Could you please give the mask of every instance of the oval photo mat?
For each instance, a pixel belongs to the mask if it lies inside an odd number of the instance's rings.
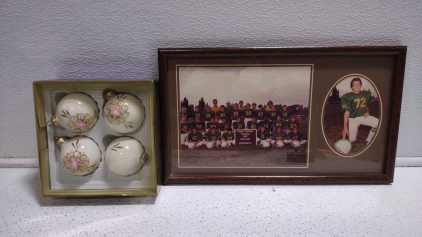
[[[342,109],[341,98],[345,93],[353,92],[350,86],[350,84],[353,78],[360,78],[362,82],[361,91],[371,91],[371,101],[369,107],[369,115],[379,119],[378,126],[380,128],[381,121],[382,107],[380,95],[378,90],[374,83],[370,79],[363,75],[357,74],[349,74],[339,79],[329,90],[324,103],[322,117],[321,119],[323,134],[326,141],[331,150],[337,154],[344,157],[353,157],[359,155],[367,150],[375,139],[378,133],[378,129],[376,130],[373,138],[367,144],[366,140],[371,130],[371,126],[361,125],[358,128],[356,141],[352,142],[352,146],[350,152],[346,154],[339,151],[335,148],[334,144],[343,138],[342,134],[343,128],[343,121],[344,113]],[[347,135],[345,140],[348,140]]]

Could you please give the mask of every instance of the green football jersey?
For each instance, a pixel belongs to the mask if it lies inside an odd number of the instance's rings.
[[[231,113],[232,108],[228,108],[226,107],[224,111],[226,113],[226,117],[228,117],[232,114]]]
[[[232,120],[237,120],[239,116],[243,116],[244,115],[244,111],[243,110],[239,110],[238,108],[238,110],[232,109],[231,112],[231,116]]]
[[[256,116],[256,111],[255,111],[251,109],[248,110],[247,108],[245,111],[244,109],[245,117],[246,118],[253,118],[251,117]]]
[[[219,111],[215,114],[220,118],[218,119],[221,119],[225,117],[227,120],[227,114],[224,110],[224,113],[223,111]]]
[[[199,132],[195,133],[197,134],[193,133],[189,133],[188,138],[189,141],[198,142],[196,141],[202,140],[202,134]]]
[[[209,132],[206,134],[209,141],[216,141],[220,139],[221,133],[219,132],[211,133],[213,132]]]
[[[266,130],[269,130],[271,126],[271,122],[269,121],[262,121],[257,125],[262,126],[264,126]]]
[[[293,132],[292,132],[288,133],[288,135],[289,139],[294,140],[301,140],[303,138],[303,134],[298,132],[296,134]]]
[[[185,112],[187,113],[182,113],[180,114],[180,118],[184,118],[182,117],[186,118],[187,122],[189,119],[189,118],[193,118],[193,114],[189,112]]]
[[[189,132],[190,124],[188,123],[181,123],[181,134],[185,134]]]
[[[278,120],[274,121],[272,124],[272,126],[275,130],[277,127],[283,127],[283,121],[279,120],[281,121],[276,121]]]
[[[198,112],[194,111],[196,112],[193,112],[193,114],[196,121],[196,118],[200,118],[202,121],[203,115],[204,114],[200,111]]]
[[[294,127],[298,128],[299,126],[299,122],[296,121],[292,122],[294,121],[289,121],[288,124],[289,129],[293,129]]]
[[[230,141],[234,140],[234,134],[233,133],[229,134],[230,133],[225,133],[224,132],[223,137],[226,141]]]
[[[279,132],[274,132],[272,133],[271,134],[272,138],[275,140],[283,140],[284,133],[283,132],[277,133]]]
[[[291,112],[288,110],[284,111],[281,111],[281,114],[282,120],[289,120],[290,116],[291,116]]]
[[[247,127],[247,128],[252,129],[258,129],[258,123],[257,122],[249,121],[248,120]]]
[[[215,112],[211,111],[209,112],[205,112],[204,115],[204,120],[207,121],[211,121],[211,118],[214,117],[215,117]]]
[[[276,120],[278,115],[280,115],[279,111],[274,111],[270,110],[272,111],[268,111],[268,115],[270,119],[270,120],[274,121]]]
[[[212,128],[219,129],[220,123],[216,122],[210,122],[207,124],[207,128],[210,129],[214,129]]]
[[[244,122],[234,122],[233,124],[233,128],[236,129],[244,129],[245,127],[245,126]]]
[[[220,123],[220,130],[226,132],[227,132],[227,129],[230,128],[231,128],[231,124],[229,123]]]
[[[196,122],[192,122],[191,125],[192,127],[196,127],[198,131],[200,130],[204,130],[205,128],[205,123],[203,122],[198,122],[200,123]]]
[[[264,110],[258,110],[257,112],[256,110],[256,115],[258,120],[263,120],[264,116],[266,116],[266,111]]]
[[[353,92],[350,92],[343,95],[341,99],[342,109],[344,111],[349,111],[350,113],[349,118],[355,118],[361,116],[363,116],[366,112],[366,108],[370,105],[371,101],[371,93],[368,91],[362,91],[357,94]]]
[[[257,132],[257,138],[261,139],[262,140],[268,139],[270,136],[270,132],[266,130],[263,132],[260,130]]]

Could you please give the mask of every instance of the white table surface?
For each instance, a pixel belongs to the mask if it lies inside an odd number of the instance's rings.
[[[158,197],[66,199],[41,198],[38,168],[2,168],[0,172],[0,189],[2,193],[0,197],[0,236],[422,236],[422,168],[396,168],[394,184],[390,185],[304,185],[300,186],[286,185],[195,185],[162,186]]]

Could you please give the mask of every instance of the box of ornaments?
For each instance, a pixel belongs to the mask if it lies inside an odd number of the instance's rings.
[[[98,80],[49,80],[33,82],[36,127],[39,159],[41,190],[42,195],[46,197],[80,197],[157,195],[160,181],[160,171],[158,124],[157,97],[156,82],[150,81],[128,80],[124,81]]]

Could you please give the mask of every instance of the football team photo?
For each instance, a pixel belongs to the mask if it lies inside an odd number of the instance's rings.
[[[309,127],[310,111],[310,94],[312,83],[313,65],[295,65],[235,66],[178,66],[177,72],[179,91],[178,116],[177,116],[179,136],[178,162],[181,167],[302,167],[307,166],[308,160]]]

